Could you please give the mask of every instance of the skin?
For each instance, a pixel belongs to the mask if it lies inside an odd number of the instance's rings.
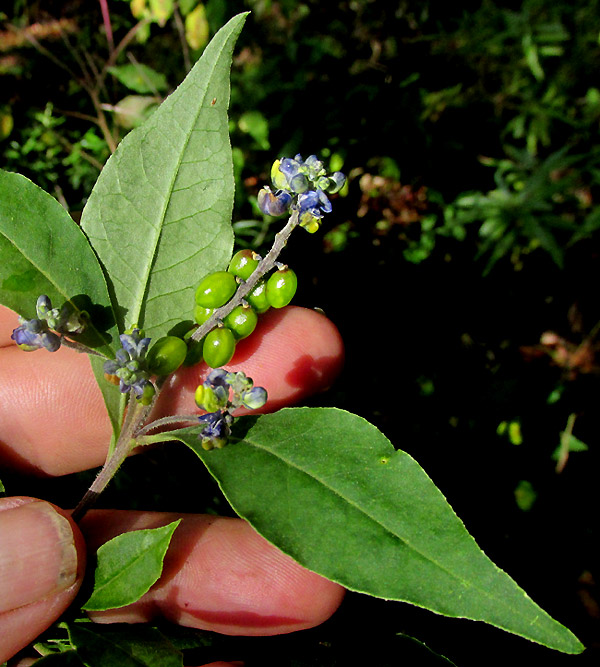
[[[63,613],[78,592],[85,569],[86,554],[111,538],[126,531],[160,526],[182,517],[166,557],[163,576],[142,599],[129,607],[93,614],[91,619],[100,623],[123,622],[138,623],[161,617],[178,624],[234,635],[274,635],[312,627],[326,620],[339,607],[344,589],[308,571],[270,545],[242,520],[210,516],[116,510],[91,510],[78,526],[70,518],[69,511],[28,497],[0,498],[0,662],[9,659],[34,639]],[[29,353],[21,352],[9,338],[18,321],[15,313],[0,306],[0,464],[39,476],[58,476],[102,465],[111,433],[99,391],[85,356],[63,348],[52,354],[45,350]],[[336,327],[320,313],[302,308],[288,307],[261,315],[255,334],[239,343],[228,370],[242,370],[268,391],[269,401],[261,411],[269,413],[329,387],[343,364],[343,345]],[[155,407],[155,416],[195,413],[194,390],[208,370],[202,364],[177,373]],[[13,540],[13,561],[4,552],[3,534]],[[223,667],[236,663],[211,663]]]

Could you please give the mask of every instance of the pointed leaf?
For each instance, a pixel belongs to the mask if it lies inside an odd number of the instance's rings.
[[[145,594],[158,579],[162,573],[163,561],[172,536],[180,521],[179,520],[162,527],[129,532],[118,536],[98,548],[94,590],[92,595],[82,608],[88,611],[97,611],[121,607],[133,603]]]
[[[142,63],[129,63],[127,64],[108,68],[108,71],[124,85],[131,90],[141,94],[152,93],[156,94],[157,91],[165,91],[168,87],[167,81],[165,75]]]
[[[36,317],[35,307],[38,296],[42,294],[49,296],[54,307],[59,307],[68,300],[79,310],[87,310],[92,317],[88,331],[77,338],[112,357],[111,340],[114,335],[114,317],[106,284],[101,267],[85,235],[61,205],[50,195],[21,175],[0,170],[0,302],[28,319]]]
[[[121,393],[118,387],[107,380],[104,375],[104,361],[101,357],[89,355],[89,358],[92,369],[102,395],[111,425],[113,434],[110,446],[109,452],[112,452],[120,433],[127,399],[127,394]]]
[[[198,454],[220,485],[233,508],[263,536],[303,565],[349,589],[378,597],[409,602],[445,615],[480,620],[566,653],[577,653],[584,649],[572,633],[537,606],[516,583],[485,556],[429,477],[409,455],[395,449],[383,434],[362,418],[334,408],[289,408],[270,415],[239,419],[235,434],[242,442],[207,452],[200,445],[197,427],[170,432],[172,438],[181,440]]]
[[[205,274],[224,268],[231,255],[233,240],[231,223],[234,189],[232,158],[228,132],[229,70],[234,45],[246,15],[237,15],[218,32],[179,88],[169,96],[144,124],[127,135],[104,167],[83,212],[82,224],[110,279],[110,286],[118,307],[117,315],[120,331],[135,324],[143,325],[148,336],[156,338],[165,334],[177,323],[191,315],[194,289]]]

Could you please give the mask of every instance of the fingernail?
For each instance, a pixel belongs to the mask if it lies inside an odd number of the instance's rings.
[[[0,612],[12,610],[37,601],[69,588],[76,581],[77,565],[77,556],[72,529],[67,519],[56,512],[50,504],[40,501],[33,501],[0,512]]]

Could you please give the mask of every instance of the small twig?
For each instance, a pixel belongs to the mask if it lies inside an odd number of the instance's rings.
[[[176,4],[174,12],[174,20],[178,33],[181,45],[185,68],[187,73],[191,68],[191,62],[188,45],[185,33],[185,27],[178,7]]]
[[[97,122],[108,145],[111,153],[115,152],[117,145],[117,141],[110,130],[96,90],[89,90],[88,92],[92,100],[92,102],[97,113]]]
[[[79,77],[62,61],[58,58],[50,51],[43,46],[28,32],[23,32],[23,35],[28,42],[41,54],[48,58],[56,65],[67,72],[72,79],[79,81]],[[21,33],[16,27],[9,24],[8,29],[16,33]]]
[[[61,342],[63,346],[73,349],[80,353],[98,356],[107,360],[109,360],[107,356],[94,349],[75,341],[70,340],[62,336],[61,337]]]
[[[149,19],[143,19],[131,28],[116,46],[114,50],[105,64],[100,75],[98,84],[101,85],[106,77],[109,69],[115,65],[118,58],[123,51],[135,37],[138,31],[149,22]]]
[[[193,415],[177,415],[160,418],[144,426],[134,433],[134,437],[137,439],[145,435],[152,430],[168,425],[177,423],[190,422],[196,423],[198,420],[199,414]]]
[[[570,448],[570,442],[576,418],[576,413],[571,413],[568,418],[566,427],[561,435],[559,453],[557,464],[555,470],[558,475],[564,470],[569,456]]]
[[[85,160],[99,171],[101,171],[104,165],[90,155],[85,151],[78,147],[78,155]],[[71,153],[73,153],[75,149],[74,145],[62,136],[58,136],[59,142]]]
[[[99,0],[101,7],[103,21],[107,38],[108,45],[109,49],[109,56],[113,54],[114,48],[114,40],[108,5],[107,0]]]

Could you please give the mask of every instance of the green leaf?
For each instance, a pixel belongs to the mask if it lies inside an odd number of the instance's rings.
[[[0,302],[28,319],[36,317],[35,307],[38,296],[44,294],[49,295],[54,307],[59,307],[67,300],[77,309],[89,311],[93,322],[78,339],[112,357],[111,345],[114,334],[114,318],[107,286],[99,263],[83,232],[59,203],[50,195],[21,175],[0,170]]]
[[[118,306],[117,319],[121,331],[136,324],[143,325],[148,336],[157,339],[192,312],[194,290],[199,280],[208,273],[224,268],[231,255],[233,240],[231,223],[234,189],[232,158],[228,132],[229,72],[233,48],[245,18],[241,13],[232,19],[217,33],[185,80],[162,104],[143,125],[128,134],[104,167],[83,212],[82,224],[110,280],[110,288]]]
[[[242,440],[219,450],[203,451],[196,427],[170,432],[170,436],[187,444],[200,457],[219,484],[235,511],[250,522],[260,534],[306,567],[352,590],[382,598],[408,602],[444,615],[480,620],[566,653],[580,653],[584,648],[572,633],[537,606],[516,583],[485,556],[430,478],[408,454],[398,450],[371,424],[357,416],[335,408],[289,408],[270,415],[240,418],[233,434]]]
[[[183,667],[183,656],[157,629],[146,626],[116,626],[105,628],[91,624],[69,623],[67,626],[72,644],[76,647],[78,655],[88,667]]]
[[[238,122],[240,129],[251,136],[255,141],[261,150],[269,150],[270,144],[268,139],[269,131],[269,127],[267,119],[258,111],[252,110],[242,114]]]
[[[131,63],[123,65],[108,68],[108,71],[124,85],[131,90],[141,94],[151,93],[155,94],[159,91],[163,91],[167,90],[168,86],[165,75],[142,63]]]
[[[118,387],[105,379],[103,367],[105,361],[100,357],[90,355],[89,358],[92,369],[102,395],[111,425],[113,433],[109,451],[112,452],[120,433],[127,399],[127,394],[121,393]]]
[[[88,611],[96,611],[117,608],[133,603],[143,596],[158,579],[162,572],[163,560],[173,534],[180,521],[180,519],[163,527],[128,532],[114,538],[100,547],[97,553],[94,590],[91,596],[82,608]]]
[[[200,2],[194,10],[189,13],[185,19],[185,30],[186,40],[189,46],[194,50],[198,50],[204,47],[208,41],[209,33],[209,25],[207,20],[205,6]]]

